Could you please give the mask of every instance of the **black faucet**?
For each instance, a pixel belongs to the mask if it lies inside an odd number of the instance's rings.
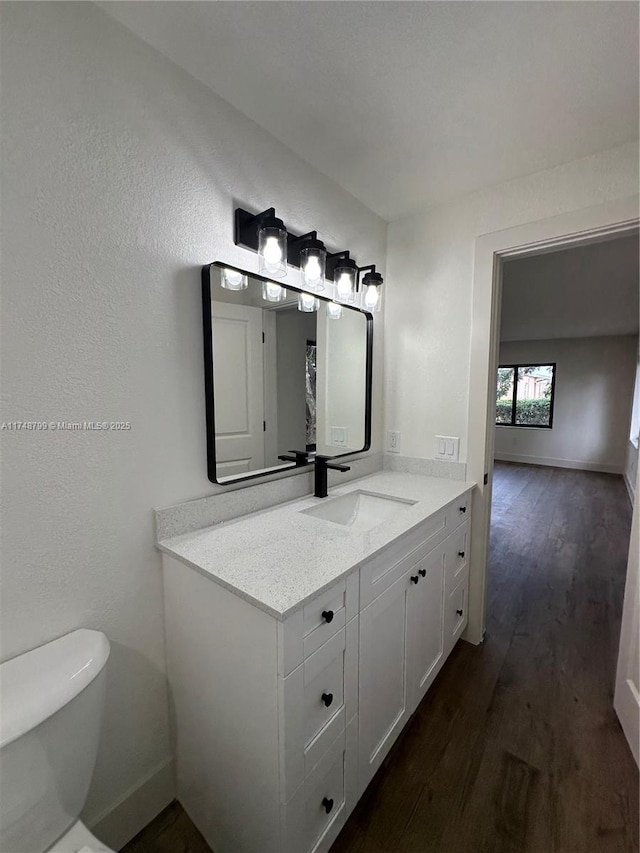
[[[337,464],[330,461],[332,457],[316,455],[314,460],[315,468],[315,489],[314,493],[316,497],[321,498],[327,497],[328,490],[327,479],[327,469],[330,469],[345,472],[350,470],[349,466]]]
[[[296,463],[296,466],[303,466],[310,463],[309,455],[307,451],[292,450],[287,454],[278,455],[278,459],[285,461],[291,461]]]

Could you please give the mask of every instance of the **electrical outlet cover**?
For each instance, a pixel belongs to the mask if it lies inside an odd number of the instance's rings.
[[[387,452],[400,453],[400,449],[401,433],[398,431],[387,431]]]

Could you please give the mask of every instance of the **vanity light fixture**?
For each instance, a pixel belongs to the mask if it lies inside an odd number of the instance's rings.
[[[262,286],[262,298],[266,301],[276,303],[284,301],[287,295],[285,288],[273,282],[265,281]]]
[[[329,255],[329,262],[333,269],[333,278],[335,285],[335,290],[336,296],[341,302],[348,303],[353,303],[355,296],[358,271],[357,263],[349,257],[349,251],[344,251]],[[336,258],[335,262],[331,264],[331,258]]]
[[[298,299],[298,309],[303,312],[310,313],[317,311],[319,306],[319,300],[312,294],[304,292],[300,292]]]
[[[282,220],[275,215],[275,208],[270,208],[256,215],[251,214],[237,207],[235,214],[235,227],[234,242],[238,245],[243,245],[258,251],[259,259],[259,271],[270,276],[281,277],[285,276],[287,271],[287,232]]]
[[[372,313],[378,313],[381,308],[381,287],[383,283],[383,278],[381,274],[377,272],[374,265],[359,268],[359,272],[363,272],[367,271],[361,281],[362,289],[362,305],[364,309]]]
[[[326,258],[327,254],[325,246],[322,241],[317,239],[316,232],[312,232],[314,236],[305,239],[300,250],[300,260],[299,264],[302,275],[303,284],[310,289],[316,292],[324,290],[325,282]]]
[[[223,288],[233,291],[240,291],[248,288],[248,277],[242,273],[232,268],[224,268],[220,283]]]
[[[317,293],[324,290],[326,280],[334,282],[333,296],[335,305],[360,303],[365,310],[374,313],[380,312],[382,276],[376,270],[375,265],[359,267],[347,249],[329,254],[314,230],[300,236],[289,232],[272,207],[258,214],[253,214],[241,208],[235,208],[234,243],[259,253],[259,271],[269,277],[281,277],[286,275],[288,266],[297,267],[301,270],[302,284],[305,290]],[[286,298],[286,290],[273,283],[263,285],[263,299],[272,302],[280,302]],[[304,300],[305,308],[300,297],[298,303],[300,310],[312,311],[310,297]],[[332,308],[334,318],[338,317],[337,308]],[[360,280],[360,272],[366,274]]]
[[[327,316],[331,319],[339,319],[342,315],[342,307],[338,302],[333,301],[327,303]]]

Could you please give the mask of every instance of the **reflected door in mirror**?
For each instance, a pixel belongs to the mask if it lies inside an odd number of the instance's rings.
[[[260,308],[213,301],[211,305],[212,321],[213,357],[216,367],[214,377],[214,394],[216,417],[216,464],[220,477],[245,474],[264,467],[264,420],[262,312]]]

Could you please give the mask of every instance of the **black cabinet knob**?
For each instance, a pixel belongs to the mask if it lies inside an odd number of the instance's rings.
[[[458,555],[460,558],[464,558],[465,556],[465,551],[460,551],[459,550]]]
[[[459,510],[462,513],[466,513],[467,506],[461,506],[460,505]]]
[[[334,804],[334,800],[326,797],[322,801],[322,805],[328,815],[332,811]]]
[[[326,707],[330,707],[332,703],[334,698],[332,693],[323,693],[321,697],[322,701]]]
[[[321,615],[322,615],[322,617],[326,623],[331,623],[334,617],[334,613],[331,609],[327,611],[323,611]]]
[[[463,614],[463,610],[461,609],[457,609],[456,611],[457,615],[462,616]]]
[[[420,569],[419,571],[419,575],[423,577],[423,578],[426,577],[426,570],[424,569]]]
[[[419,581],[419,576],[417,575],[413,575],[415,576],[411,576],[410,579],[412,583],[417,584]]]

